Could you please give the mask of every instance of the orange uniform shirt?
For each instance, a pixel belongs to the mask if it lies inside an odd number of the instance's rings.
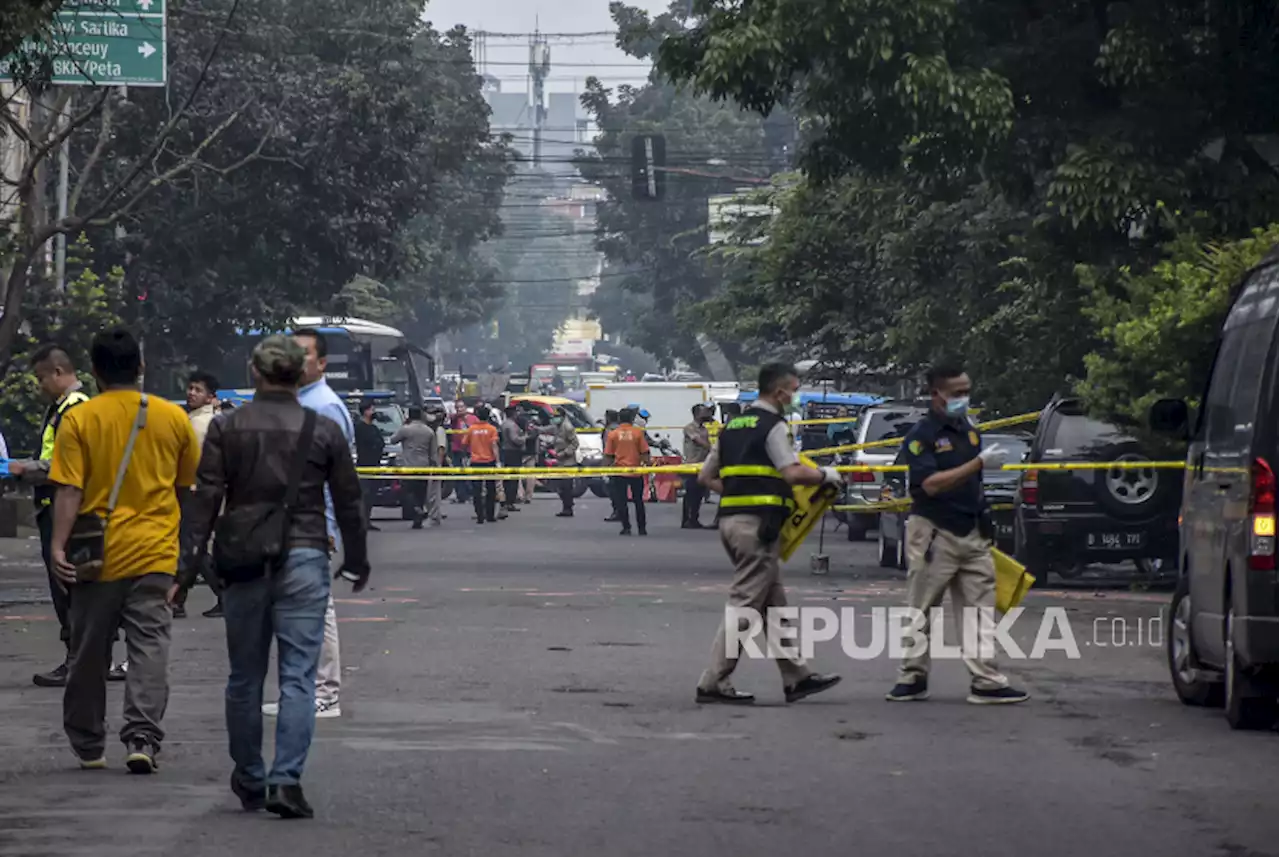
[[[621,424],[608,435],[604,452],[608,455],[613,457],[615,465],[621,467],[636,467],[640,466],[643,456],[647,456],[650,450],[644,431],[629,424]]]
[[[463,441],[470,453],[471,462],[475,464],[490,464],[496,462],[496,452],[499,441],[499,430],[487,421],[479,421],[469,427]]]

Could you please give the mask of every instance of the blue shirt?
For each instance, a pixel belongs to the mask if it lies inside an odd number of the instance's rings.
[[[907,434],[903,441],[902,463],[908,466],[912,513],[926,518],[936,525],[963,537],[972,532],[984,510],[983,476],[981,469],[950,491],[932,497],[923,490],[923,482],[934,473],[959,467],[977,457],[982,448],[981,434],[968,418],[958,421],[942,418],[931,409]]]
[[[315,411],[319,415],[333,420],[341,429],[349,447],[354,448],[354,423],[351,415],[345,404],[329,386],[325,379],[321,379],[298,390],[298,401],[305,407]],[[327,529],[337,548],[341,550],[342,542],[336,519],[336,514],[328,485],[326,484],[325,493]]]

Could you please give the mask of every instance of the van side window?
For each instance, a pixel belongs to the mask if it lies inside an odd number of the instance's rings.
[[[1232,411],[1232,399],[1235,377],[1245,338],[1243,328],[1234,328],[1226,332],[1217,354],[1202,410],[1201,422],[1204,440],[1211,451],[1221,447],[1229,447],[1234,439],[1235,421]]]
[[[1256,321],[1238,330],[1243,341],[1243,345],[1233,384],[1231,407],[1235,432],[1240,435],[1239,441],[1247,446],[1253,434],[1261,391],[1261,383],[1275,325],[1266,321]]]

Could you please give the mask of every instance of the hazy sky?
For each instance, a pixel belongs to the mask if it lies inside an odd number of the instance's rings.
[[[537,29],[545,33],[577,33],[597,31],[615,31],[606,0],[428,0],[426,15],[436,29],[443,31],[460,23],[472,30],[485,30],[496,33],[530,33]],[[610,86],[625,82],[643,82],[648,68],[615,48],[612,36],[597,35],[572,39],[549,38],[552,69],[547,85],[548,91],[580,91],[587,76],[594,75]],[[504,90],[522,90],[525,85],[529,55],[528,38],[490,38],[486,40],[486,71],[501,80]],[[666,9],[670,0],[629,0],[653,13]]]

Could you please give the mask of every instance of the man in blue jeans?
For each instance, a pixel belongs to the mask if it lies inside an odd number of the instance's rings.
[[[233,769],[230,786],[247,812],[265,808],[285,818],[311,818],[313,813],[302,792],[300,781],[314,731],[317,668],[325,635],[325,613],[330,600],[329,543],[326,516],[326,486],[345,552],[339,574],[352,582],[357,593],[367,585],[366,524],[360,486],[344,431],[331,419],[303,407],[296,396],[307,356],[305,349],[291,337],[269,335],[253,350],[252,367],[257,390],[253,401],[210,426],[199,467],[184,567],[178,586],[190,586],[221,502],[226,499],[215,548],[236,542],[255,543],[253,525],[274,509],[289,505],[286,550],[283,561],[251,574],[219,564],[219,573],[224,576],[224,607],[231,672],[226,689],[226,718]],[[280,694],[273,766],[268,774],[261,753],[263,730],[262,699],[273,636],[277,644]],[[297,483],[294,503],[285,500],[291,479]]]

